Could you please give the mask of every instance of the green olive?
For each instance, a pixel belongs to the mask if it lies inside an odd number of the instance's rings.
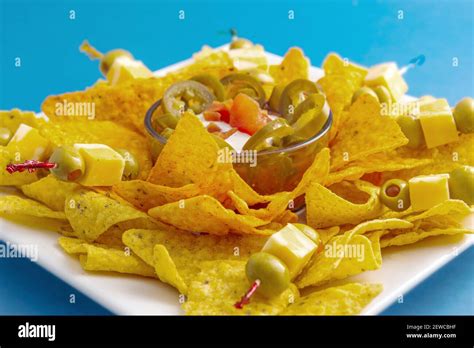
[[[115,151],[119,153],[124,159],[125,163],[124,170],[122,175],[122,179],[125,180],[133,180],[137,178],[138,177],[139,169],[139,164],[136,158],[133,154],[128,151],[124,149],[116,149]]]
[[[381,85],[374,87],[373,90],[376,94],[381,105],[382,104],[389,104],[392,102],[392,98],[390,92],[385,86]]]
[[[378,96],[377,95],[374,91],[374,90],[369,87],[365,86],[360,88],[353,94],[352,101],[353,104],[361,95],[365,94],[369,94],[378,100],[379,100]]]
[[[318,245],[320,244],[321,240],[318,232],[311,227],[305,224],[299,223],[293,223],[294,226],[314,242]]]
[[[281,95],[285,87],[285,85],[277,85],[273,88],[268,104],[271,110],[275,112],[279,112],[279,104]]]
[[[242,38],[237,38],[233,40],[230,45],[230,49],[245,49],[252,48],[254,45],[250,40]]]
[[[277,296],[289,287],[290,283],[290,277],[288,268],[280,259],[273,255],[263,252],[258,252],[251,255],[246,264],[246,274],[249,281],[253,283],[257,278],[260,282],[260,285],[257,291],[261,294],[267,297]]]
[[[110,51],[103,55],[100,62],[100,69],[104,76],[107,75],[108,72],[117,58],[125,56],[133,59],[133,55],[128,51],[121,49],[116,49]]]
[[[459,101],[457,105],[455,106],[453,115],[454,117],[457,129],[462,133],[466,134],[474,132],[474,99],[470,97],[465,97]]]
[[[470,205],[474,205],[474,167],[470,166],[463,166],[454,170],[450,173],[449,182],[450,198],[463,200],[466,204]]]
[[[208,74],[203,74],[195,76],[190,80],[196,81],[204,85],[209,88],[214,95],[218,101],[223,101],[225,98],[225,89],[223,85],[219,80],[219,79],[212,75]]]
[[[422,147],[425,143],[424,135],[422,130],[421,125],[419,118],[409,115],[400,115],[396,120],[402,131],[405,136],[410,141],[405,145],[414,149]]]
[[[84,161],[82,157],[74,147],[66,146],[55,148],[48,162],[56,163],[55,167],[50,169],[50,172],[58,178],[64,181],[76,181],[82,176],[85,171],[85,165]]]
[[[6,146],[11,138],[12,136],[12,132],[7,128],[1,127],[0,130],[0,146]]]
[[[409,187],[407,182],[403,180],[397,179],[392,179],[385,182],[382,187],[380,193],[380,199],[383,204],[389,208],[394,211],[402,211],[407,210],[411,203],[410,200]]]

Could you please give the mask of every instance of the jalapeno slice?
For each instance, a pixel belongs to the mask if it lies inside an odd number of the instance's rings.
[[[294,136],[301,137],[307,139],[313,136],[320,131],[323,126],[326,122],[328,118],[328,114],[323,109],[314,108],[307,111],[302,115],[298,119],[293,125],[294,131]]]
[[[280,139],[287,136],[292,134],[294,130],[287,122],[284,118],[277,118],[267,124],[254,134],[250,138],[244,145],[243,148],[245,150],[253,150],[260,151],[265,149],[272,145],[266,142],[271,139]]]
[[[214,95],[218,101],[223,101],[225,98],[225,90],[223,85],[215,76],[208,74],[203,74],[195,76],[190,80],[196,81],[204,85],[209,88]]]
[[[255,78],[249,75],[242,73],[236,73],[225,76],[221,80],[221,82],[224,86],[226,90],[226,97],[229,99],[233,99],[236,95],[240,93],[244,93],[248,95],[254,99],[258,102],[260,106],[264,105],[266,100],[265,93],[259,81]]]
[[[215,100],[215,96],[210,92],[206,86],[196,81],[188,81],[182,81],[172,84],[165,92],[163,98],[163,107],[166,112],[172,114],[173,116],[180,117],[182,113],[188,109],[192,109],[196,115],[202,112]]]
[[[283,91],[280,98],[279,104],[279,108],[280,114],[288,120],[291,125],[294,121],[294,115],[296,107],[303,101],[305,100],[308,95],[312,94],[319,93],[319,90],[314,82],[310,81],[306,79],[297,79],[288,84]]]
[[[310,95],[302,102],[295,108],[293,116],[293,123],[297,122],[300,117],[304,114],[313,109],[320,112],[322,111],[326,101],[326,99],[324,95],[317,93]]]
[[[170,113],[164,113],[166,114],[157,115],[154,119],[153,121],[154,127],[159,132],[167,128],[174,129],[175,129],[177,124],[179,120],[179,118],[175,116]]]
[[[216,134],[212,134],[216,142],[220,149],[227,148],[230,150],[234,150],[234,148],[227,142],[223,139],[217,135]]]
[[[279,104],[281,96],[282,93],[285,87],[285,85],[276,85],[273,89],[268,103],[271,110],[275,112],[279,112]]]

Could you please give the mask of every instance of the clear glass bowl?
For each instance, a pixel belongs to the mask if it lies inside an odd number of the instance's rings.
[[[328,145],[328,137],[332,122],[332,114],[330,111],[327,121],[319,132],[305,141],[276,149],[261,151],[257,153],[256,163],[234,163],[233,166],[242,178],[256,191],[261,194],[270,194],[283,191],[289,191],[296,187],[304,173],[314,160],[317,153],[322,149]],[[156,157],[166,143],[167,139],[161,135],[153,128],[152,123],[153,114],[161,104],[161,99],[150,107],[146,114],[145,121],[145,126],[152,140],[152,147]]]

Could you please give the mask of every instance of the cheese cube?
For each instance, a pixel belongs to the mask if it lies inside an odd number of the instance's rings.
[[[85,168],[85,172],[78,182],[85,186],[111,186],[120,182],[124,171],[125,161],[121,155],[107,145],[99,144],[76,144],[73,146],[77,149],[84,160]]]
[[[408,85],[407,85],[399,71],[397,64],[393,62],[390,62],[376,65],[370,68],[365,78],[365,84],[370,87],[373,87],[381,85],[386,87],[390,92],[391,96],[394,101],[398,101],[408,90]]]
[[[110,84],[115,85],[128,81],[132,79],[141,78],[148,78],[153,77],[153,73],[140,61],[138,61],[126,56],[116,58],[106,77]]]
[[[267,66],[267,57],[264,50],[262,46],[256,45],[250,48],[241,48],[229,50],[228,54],[232,60],[235,67],[239,70],[244,70],[258,68],[266,70]]]
[[[439,174],[435,175],[427,175],[415,177],[409,180],[409,190],[411,205],[413,211],[423,211],[431,208],[449,199],[449,188],[448,184],[449,176],[448,174]]]
[[[285,263],[289,271],[291,279],[292,279],[298,275],[307,263],[317,248],[316,244],[295,226],[291,224],[287,224],[284,228],[271,236],[263,246],[262,251],[269,253],[277,257]]]
[[[426,142],[428,148],[431,148],[457,141],[459,138],[454,118],[450,107],[446,99],[438,99],[433,102],[421,105],[420,110],[419,118]]]
[[[39,131],[35,128],[33,128],[25,124],[20,124],[17,130],[10,140],[7,146],[13,152],[19,152],[21,155],[21,161],[30,160],[41,160],[46,157],[47,153],[50,149],[50,144],[49,140],[40,135]]]

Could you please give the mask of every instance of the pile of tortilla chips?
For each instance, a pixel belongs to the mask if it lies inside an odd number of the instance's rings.
[[[351,106],[352,95],[362,84],[367,69],[345,61],[335,54],[330,54],[322,65],[326,75],[318,82],[326,94],[334,117],[329,146],[320,151],[298,185],[291,191],[261,196],[242,180],[231,164],[219,162],[217,143],[193,113],[185,113],[157,159],[153,161],[149,142],[142,124],[145,113],[171,83],[205,72],[220,77],[236,69],[225,51],[207,51],[197,55],[191,65],[162,77],[136,80],[113,86],[101,80],[87,90],[48,97],[41,107],[49,119],[37,118],[33,113],[14,110],[0,112],[0,126],[15,132],[21,122],[36,128],[55,146],[83,143],[104,143],[110,146],[128,149],[141,162],[138,180],[124,181],[110,188],[87,188],[75,183],[63,182],[44,172],[8,174],[5,170],[0,171],[0,185],[19,188],[18,194],[0,197],[0,216],[21,223],[33,223],[59,232],[58,246],[78,259],[84,271],[116,272],[153,278],[177,289],[185,298],[182,308],[187,315],[351,315],[360,313],[382,290],[382,285],[353,283],[348,277],[367,271],[379,269],[383,262],[383,248],[411,244],[432,236],[473,233],[462,227],[460,220],[473,212],[463,201],[450,200],[423,212],[393,212],[384,207],[379,200],[379,186],[368,180],[373,176],[408,178],[421,173],[443,173],[463,164],[474,165],[469,149],[474,145],[472,135],[461,136],[458,142],[432,150],[414,151],[405,147],[407,140],[393,118],[382,116],[378,101],[370,96],[362,96]],[[235,309],[234,304],[250,286],[245,274],[245,264],[250,255],[260,250],[271,234],[305,216],[297,216],[290,208],[295,199],[303,196],[306,201],[306,222],[320,233],[322,245],[288,289],[275,298],[266,298],[257,294],[244,309]],[[299,48],[291,48],[280,65],[270,66],[268,70],[278,85],[300,78],[309,78],[309,61]],[[94,102],[96,107],[95,119],[55,116],[55,104],[64,100],[75,102]],[[2,168],[15,160],[15,153],[7,147],[0,147],[0,164]],[[452,152],[458,153],[458,162],[452,162]]]

